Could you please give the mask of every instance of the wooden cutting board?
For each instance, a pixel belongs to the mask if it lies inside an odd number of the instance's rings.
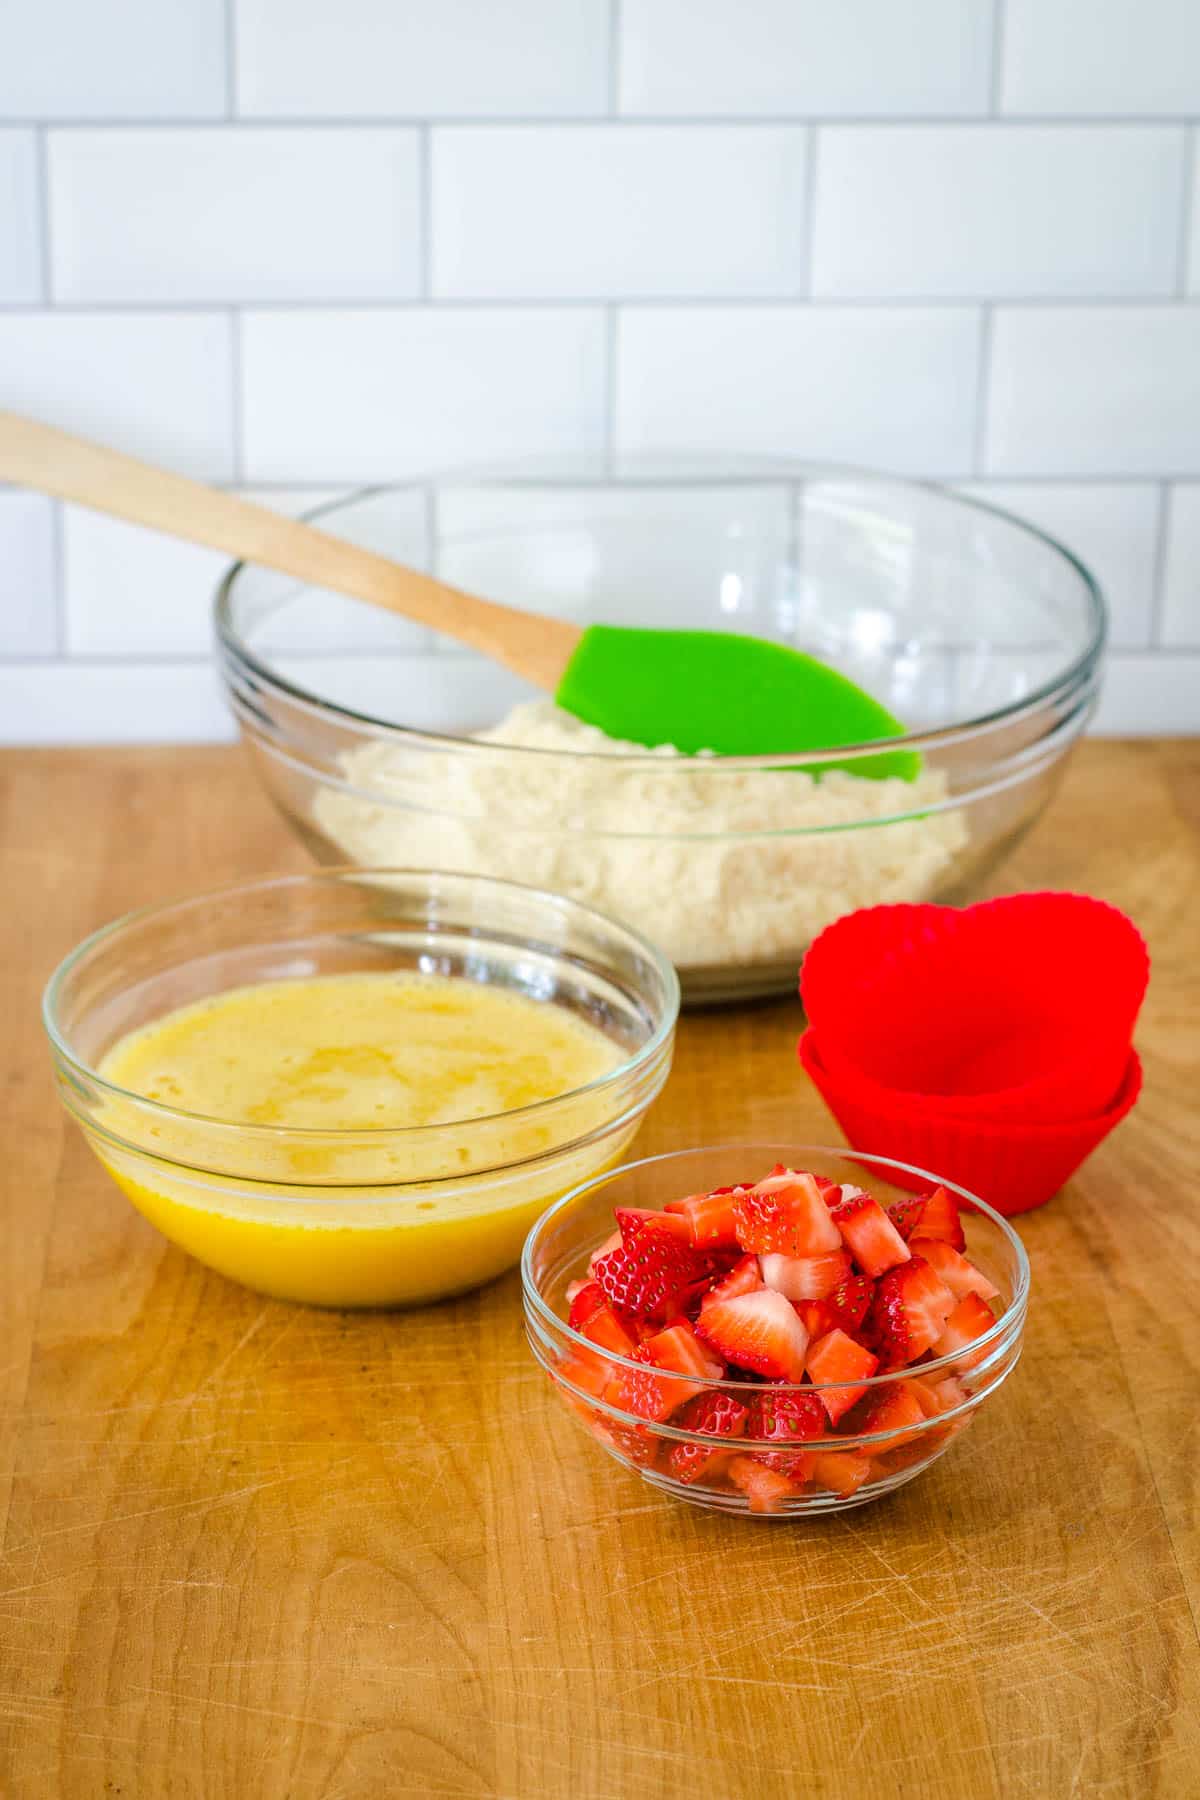
[[[4,1140],[0,1339],[0,1795],[280,1800],[471,1796],[500,1800],[1045,1800],[1200,1795],[1197,1484],[1200,1377],[1200,743],[1085,746],[1056,805],[1000,877],[1001,887],[1077,886],[1124,905],[1147,931],[1156,967],[1139,1040],[1148,1078],[1141,1107],[1052,1206],[1022,1224],[1035,1270],[1025,1361],[952,1454],[890,1501],[818,1525],[749,1524],[674,1505],[607,1461],[559,1408],[525,1351],[515,1277],[453,1305],[392,1317],[323,1314],[260,1300],[190,1263],[133,1214],[57,1110],[36,1011],[43,977],[83,933],[133,904],[304,863],[234,749],[11,753],[0,758]],[[642,1133],[646,1152],[720,1136],[837,1138],[794,1060],[798,1005],[787,1001],[685,1018],[672,1079]]]

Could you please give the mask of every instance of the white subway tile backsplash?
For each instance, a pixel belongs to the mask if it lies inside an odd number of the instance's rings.
[[[658,126],[450,127],[435,131],[433,150],[433,291],[438,297],[773,296],[799,292],[805,261],[807,134],[803,128],[749,127],[708,128]]]
[[[919,21],[911,7],[890,0],[713,0],[621,0],[620,107],[624,113],[675,115],[705,114],[802,116],[816,114],[967,115],[986,111],[990,74],[992,0],[920,0]]]
[[[601,449],[604,433],[604,320],[598,309],[508,308],[357,310],[247,313],[243,345],[245,466],[252,481],[396,479],[457,463]]]
[[[152,128],[53,131],[48,142],[54,297],[65,302],[378,299],[414,297],[418,291],[421,230],[418,135],[412,129]]]
[[[481,4],[478,0],[312,0],[236,0],[238,111],[247,116],[339,117],[523,116],[597,114],[606,110],[609,10],[607,0],[506,0],[503,5]]]
[[[1200,307],[998,307],[993,327],[991,372],[987,405],[986,469],[993,474],[1126,476],[1200,473]]]
[[[65,663],[0,665],[0,743],[10,745],[69,744],[136,742],[201,742],[232,739],[236,733],[213,662],[118,664]]]
[[[58,648],[56,559],[52,502],[40,495],[12,490],[0,490],[0,656],[52,656]]]
[[[1187,219],[1189,243],[1184,243],[1187,289],[1191,295],[1200,296],[1200,127],[1194,127],[1191,133],[1191,171],[1190,192],[1187,197]]]
[[[1177,484],[1169,493],[1168,501],[1163,628],[1163,642],[1200,648],[1200,483]],[[1197,710],[1200,715],[1200,687],[1198,683]],[[1194,724],[1200,729],[1199,715]]]
[[[0,9],[0,117],[76,119],[162,117],[191,119],[222,116],[226,105],[225,0],[13,0]]]
[[[1180,127],[1043,127],[1010,125],[826,127],[819,138],[813,285],[817,295],[856,297],[938,297],[1074,295],[1165,296],[1175,291],[1185,135]]]
[[[32,130],[0,129],[0,303],[29,303],[41,298],[41,271],[40,216],[36,143]]]
[[[1146,736],[1196,734],[1198,728],[1197,699],[1200,694],[1200,653],[1117,653],[1108,658],[1100,704],[1091,729],[1107,736]]]
[[[0,314],[0,404],[203,479],[228,480],[233,474],[233,428],[230,320],[219,313],[144,313]]]
[[[1002,107],[1012,113],[1140,115],[1189,113],[1200,110],[1200,7],[1192,0],[1078,0],[1004,0]]]
[[[64,507],[63,552],[66,593],[66,646],[69,654],[118,656],[144,654],[172,656],[202,655],[213,647],[212,600],[216,586],[230,559],[224,555],[75,506]]]
[[[620,329],[617,386],[617,440],[622,451],[701,449],[803,456],[817,460],[871,464],[906,472],[960,476],[970,469],[979,347],[979,315],[969,308],[663,308],[623,310]]]
[[[1138,648],[1148,645],[1152,629],[1161,504],[1160,489],[1151,483],[1041,483],[991,482],[966,484],[963,491],[1022,518],[1058,540],[1084,563],[1101,587],[1110,610],[1111,640],[1117,647]]]

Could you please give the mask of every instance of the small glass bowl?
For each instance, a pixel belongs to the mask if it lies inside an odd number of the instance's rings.
[[[551,1199],[618,1161],[669,1073],[679,1001],[678,981],[669,962],[640,935],[586,906],[536,889],[477,876],[348,868],[252,883],[133,913],[88,937],[58,968],[45,990],[44,1013],[61,1098],[101,1161],[135,1206],[171,1240],[226,1276],[278,1298],[338,1307],[413,1305],[474,1288],[514,1264],[529,1226]],[[584,1086],[518,1111],[428,1127],[333,1131],[244,1124],[200,1116],[121,1089],[97,1072],[115,1041],[175,1009],[247,984],[361,970],[410,970],[505,987],[575,1014],[610,1038],[622,1054],[612,1071]]]
[[[521,1264],[527,1336],[532,1352],[573,1414],[586,1425],[606,1451],[653,1486],[675,1497],[706,1508],[761,1517],[795,1517],[836,1512],[877,1500],[911,1480],[943,1454],[1019,1360],[1029,1292],[1029,1265],[1021,1240],[1001,1216],[966,1190],[926,1173],[929,1189],[941,1184],[955,1195],[961,1208],[969,1258],[998,1286],[1003,1310],[993,1327],[960,1353],[853,1384],[875,1398],[910,1387],[915,1378],[929,1387],[954,1380],[963,1394],[942,1391],[946,1409],[902,1430],[834,1433],[819,1440],[790,1440],[784,1445],[710,1436],[650,1422],[603,1397],[612,1377],[633,1372],[645,1379],[647,1366],[601,1349],[566,1324],[568,1283],[586,1276],[589,1257],[613,1230],[613,1207],[657,1209],[685,1195],[758,1178],[777,1162],[864,1187],[883,1204],[911,1197],[911,1189],[893,1184],[888,1173],[926,1174],[893,1160],[844,1150],[788,1144],[735,1144],[671,1153],[629,1164],[583,1183],[546,1212],[527,1238]],[[727,1472],[733,1456],[753,1459],[755,1447],[769,1457],[800,1452],[813,1467],[805,1484],[761,1509]],[[668,1392],[677,1383],[681,1403],[699,1389],[742,1401],[765,1390],[761,1382],[683,1378],[654,1369],[652,1378]],[[771,1383],[771,1393],[821,1394],[822,1387]],[[676,1473],[680,1463],[691,1464],[689,1480]]]

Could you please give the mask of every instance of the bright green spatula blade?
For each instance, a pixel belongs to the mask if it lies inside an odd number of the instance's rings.
[[[650,746],[668,743],[689,754],[707,749],[722,754],[793,754],[903,736],[905,728],[879,703],[850,680],[818,660],[784,645],[733,633],[588,626],[565,669],[555,696],[558,706],[613,737]],[[921,759],[912,751],[897,750],[820,766],[840,767],[863,777],[916,779]]]

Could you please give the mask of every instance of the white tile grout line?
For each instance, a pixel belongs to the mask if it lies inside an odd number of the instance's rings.
[[[427,302],[432,298],[433,232],[433,147],[432,134],[428,126],[421,126],[418,137],[418,176],[419,190],[418,213],[419,245],[419,299]]]
[[[617,118],[620,114],[620,89],[622,10],[622,0],[609,0],[607,89],[608,111],[610,118]]]
[[[640,295],[635,292],[560,296],[542,294],[479,296],[436,295],[425,298],[384,297],[287,299],[234,293],[200,300],[103,300],[56,302],[51,309],[41,303],[0,302],[0,317],[45,317],[50,309],[57,317],[111,316],[212,316],[234,306],[259,315],[307,313],[346,316],[362,312],[477,312],[523,310],[538,312],[597,310],[613,305],[642,310],[685,309],[699,314],[723,310],[859,311],[952,312],[991,306],[999,310],[1056,312],[1107,309],[1115,312],[1146,311],[1180,314],[1200,312],[1200,292],[1180,296],[1158,292],[1142,294],[1125,293],[1004,295],[979,293],[910,295],[824,294],[806,297],[793,292],[766,294],[713,294],[695,291],[666,295]]]
[[[994,307],[986,303],[981,310],[978,346],[979,363],[975,399],[975,413],[972,460],[976,480],[985,475],[987,453],[987,437],[989,422],[989,394],[992,350]]]
[[[605,472],[610,476],[614,473],[617,445],[619,394],[619,362],[620,308],[614,304],[606,307],[605,316],[604,370],[605,380],[605,407],[603,452]]]
[[[228,324],[230,348],[232,460],[232,486],[245,484],[244,408],[242,318],[240,309],[231,306],[228,313]]]
[[[37,175],[37,192],[40,276],[42,291],[42,307],[53,306],[53,279],[50,228],[49,150],[47,133],[44,127],[38,126],[34,132]]]
[[[1197,137],[1200,133],[1200,128],[1194,126],[1185,133],[1183,161],[1181,178],[1182,190],[1180,216],[1176,294],[1181,300],[1188,297],[1190,247],[1193,224],[1200,230],[1200,220],[1193,220],[1195,190],[1197,185]],[[1200,279],[1200,268],[1196,273]]]
[[[993,0],[991,43],[991,59],[989,105],[989,115],[993,120],[1002,116],[1006,15],[1006,0]]]
[[[229,121],[236,120],[238,99],[237,86],[237,65],[235,0],[224,0],[223,18],[224,22],[225,48],[226,115]]]
[[[994,115],[976,110],[950,113],[838,112],[645,114],[596,112],[544,115],[468,113],[448,115],[367,113],[359,115],[318,114],[184,118],[171,116],[89,118],[15,114],[0,116],[0,126],[28,127],[43,126],[49,131],[228,130],[232,124],[239,130],[305,129],[316,132],[392,128],[409,130],[423,126],[435,130],[487,127],[506,129],[649,126],[732,129],[761,127],[895,127],[918,131],[956,126],[1013,129],[1055,126],[1065,129],[1102,127],[1116,131],[1199,124],[1200,115],[1193,112],[1111,114],[1097,113],[1007,113]]]
[[[1157,527],[1154,559],[1153,563],[1148,647],[1153,650],[1163,648],[1162,633],[1165,621],[1167,556],[1172,494],[1172,485],[1168,482],[1159,483]]]
[[[804,225],[805,239],[800,293],[805,299],[812,300],[814,296],[814,278],[818,193],[817,183],[820,134],[815,126],[809,128],[807,135],[804,195],[805,216]]]

